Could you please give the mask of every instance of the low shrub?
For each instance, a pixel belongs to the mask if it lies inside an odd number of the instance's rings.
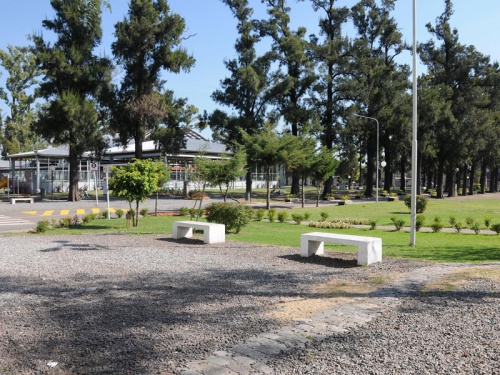
[[[189,216],[190,216],[190,220],[192,220],[195,218],[204,216],[203,215],[204,211],[205,210],[201,209],[192,208],[188,210]]]
[[[294,213],[292,214],[292,218],[296,223],[296,224],[300,225],[303,220],[304,220],[304,216],[300,214],[296,213]]]
[[[59,223],[58,227],[61,228],[69,228],[71,224],[71,220],[70,217],[59,218]]]
[[[433,233],[437,233],[441,231],[444,226],[440,218],[436,216],[434,219],[433,223],[431,224],[431,228],[433,232]]]
[[[234,229],[235,233],[239,233],[242,227],[250,222],[250,219],[248,211],[245,207],[239,204],[227,203],[213,203],[205,208],[206,218],[208,222],[213,222],[226,225],[225,226],[226,233]]]
[[[329,216],[328,212],[326,212],[322,211],[321,213],[320,211],[321,221],[326,221],[326,220]]]
[[[304,220],[307,221],[308,221],[311,215],[309,212],[304,212]]]
[[[96,215],[92,213],[90,214],[88,214],[82,217],[82,222],[85,224],[87,224],[91,222],[96,219]]]
[[[276,209],[272,208],[268,210],[268,218],[270,222],[274,222],[275,220],[276,213]]]
[[[189,214],[189,208],[184,206],[179,209],[179,212],[182,217],[183,216],[188,216]]]
[[[494,223],[496,224],[492,224],[490,228],[492,231],[496,232],[497,235],[500,235],[500,223]]]
[[[462,222],[458,221],[452,226],[455,228],[455,229],[457,233],[461,233],[462,229],[464,228]]]
[[[369,221],[370,229],[371,230],[375,230],[377,226],[377,221],[372,219],[372,220]]]
[[[456,222],[456,217],[454,216],[450,216],[449,218],[449,222],[452,227],[454,227],[457,221]]]
[[[353,227],[353,225],[347,222],[343,222],[342,220],[337,220],[335,221],[325,221],[311,222],[309,223],[309,227],[321,228],[332,229],[349,229]]]
[[[482,220],[484,220],[484,224],[486,229],[489,229],[491,225],[492,218],[490,217],[486,217]]]
[[[288,212],[283,210],[283,211],[278,212],[277,216],[278,220],[280,223],[284,223],[287,220],[288,216]]]
[[[147,208],[142,208],[139,213],[140,213],[140,214],[143,218],[146,217],[149,211]]]
[[[36,233],[43,233],[47,232],[48,229],[49,231],[50,225],[50,224],[48,220],[44,220],[37,222],[37,224],[35,230]]]
[[[123,209],[117,209],[116,208],[115,213],[118,218],[121,218],[124,214],[125,213]]]
[[[397,216],[392,216],[390,219],[394,225],[396,231],[399,231],[403,228],[405,224],[405,220],[400,218],[395,217]]]
[[[470,228],[472,229],[471,227],[475,221],[472,217],[469,216],[465,218],[466,225]]]
[[[423,215],[418,215],[416,216],[415,227],[416,231],[418,231],[424,226],[425,220],[425,216]]]
[[[265,215],[265,210],[262,208],[260,208],[256,210],[254,214],[254,217],[256,221],[262,221]]]
[[[419,215],[420,214],[424,213],[427,206],[427,204],[428,200],[426,196],[422,195],[418,195],[416,198],[416,211]],[[404,202],[408,209],[411,209],[411,195],[406,195],[404,198]]]
[[[477,236],[479,234],[481,230],[481,226],[479,222],[475,221],[471,223],[470,228],[470,229],[474,231]]]

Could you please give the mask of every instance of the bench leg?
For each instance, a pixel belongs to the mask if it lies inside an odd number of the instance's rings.
[[[173,238],[175,239],[184,238],[191,238],[193,234],[193,229],[190,227],[188,227],[174,226],[173,234]]]
[[[358,245],[358,259],[357,264],[366,266],[370,264],[382,261],[382,241],[380,238],[379,240],[375,240],[371,242],[365,243]]]
[[[204,242],[208,244],[218,243],[223,242],[225,242],[225,230],[219,230],[215,228],[206,228],[208,229],[204,229]]]
[[[300,255],[303,257],[308,257],[312,255],[323,255],[324,253],[324,242],[322,241],[317,241],[309,240],[306,238],[301,238],[301,250]]]

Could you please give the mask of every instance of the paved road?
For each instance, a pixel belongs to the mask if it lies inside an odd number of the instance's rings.
[[[32,204],[26,203],[9,204],[11,202],[0,201],[0,233],[20,231],[28,231],[36,227],[36,223],[41,220],[48,219],[58,219],[62,217],[72,217],[76,215],[82,216],[91,213],[97,213],[106,210],[108,207],[106,200],[99,200],[98,204],[95,200],[85,200],[77,202],[59,201],[43,200],[39,200]],[[158,211],[162,212],[166,211],[177,210],[181,207],[193,207],[194,201],[190,200],[161,198],[158,201]],[[114,199],[110,201],[110,211],[112,212],[119,208],[126,210],[129,208],[127,202]],[[155,199],[150,199],[141,204],[141,208],[148,208],[150,213],[155,210]]]

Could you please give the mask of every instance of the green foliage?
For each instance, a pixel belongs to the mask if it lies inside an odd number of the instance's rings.
[[[64,217],[59,219],[59,223],[58,227],[61,228],[69,228],[71,225],[71,219],[68,217]]]
[[[272,208],[271,207],[268,211],[267,216],[268,214],[268,218],[270,222],[274,222],[275,221],[276,213],[276,209]]]
[[[424,226],[425,220],[425,216],[423,215],[418,215],[416,216],[415,227],[416,231],[418,231]]]
[[[431,230],[432,228],[433,233],[437,233],[441,231],[444,226],[441,220],[437,215],[434,219],[434,220],[431,225]]]
[[[392,216],[390,219],[394,225],[396,231],[399,231],[403,228],[405,224],[405,220],[400,218],[395,217],[397,216]]]
[[[309,227],[321,228],[328,229],[348,229],[353,227],[353,224],[347,220],[348,221],[345,221],[341,219],[334,219],[336,220],[327,221],[311,222],[309,223]]]
[[[293,213],[292,215],[292,219],[294,220],[296,224],[300,225],[303,220],[304,220],[304,216],[300,214],[296,213]]]
[[[480,223],[478,221],[474,221],[470,226],[470,229],[474,231],[477,236],[480,233],[481,227]]]
[[[371,230],[375,230],[377,225],[377,220],[371,220],[369,221],[370,229]]]
[[[195,218],[199,218],[203,215],[204,211],[205,210],[193,208],[189,208],[191,209],[188,209],[189,217],[190,215],[190,220],[192,220]]]
[[[262,208],[260,208],[256,210],[254,216],[256,221],[262,221],[265,215],[265,210]]]
[[[309,212],[304,212],[303,215],[304,215],[304,219],[305,221],[309,220],[309,219],[311,215]]]
[[[37,233],[43,233],[47,232],[48,229],[50,229],[50,224],[48,220],[41,220],[43,221],[38,221],[36,226],[35,231]]]
[[[326,221],[329,216],[328,212],[322,211],[321,213],[320,211],[321,221]]]
[[[187,216],[189,213],[189,208],[184,206],[179,209],[179,212],[181,216]]]
[[[456,217],[452,215],[450,216],[449,217],[449,222],[452,227],[454,227],[457,221],[456,222]]]
[[[424,213],[427,207],[428,199],[426,196],[422,195],[418,195],[416,201],[416,211],[419,215],[420,214]],[[406,195],[404,198],[404,202],[408,209],[411,209],[411,195]]]
[[[83,215],[82,222],[85,224],[87,224],[91,222],[96,219],[96,215],[92,213],[90,214],[88,214],[84,216]]]
[[[248,211],[244,206],[238,204],[218,203],[213,203],[205,208],[206,216],[207,221],[222,224],[224,224],[226,232],[228,232],[234,229],[235,233],[239,233],[242,227],[250,222]]]
[[[463,222],[457,221],[456,221],[453,226],[457,233],[461,233],[461,232],[464,227],[462,223]]]
[[[143,208],[140,210],[140,214],[143,218],[146,217],[149,211],[147,208]]]
[[[117,209],[116,208],[115,213],[118,218],[121,218],[124,214],[124,210],[122,209]]]
[[[278,212],[277,217],[279,222],[282,223],[286,222],[286,221],[288,217],[288,212],[284,210]]]
[[[472,229],[472,225],[475,223],[475,219],[473,217],[467,216],[465,219],[466,225],[470,228]]]
[[[113,176],[110,180],[109,184],[109,188],[113,191],[113,195],[126,200],[129,202],[130,210],[132,210],[132,202],[136,202],[135,209],[135,215],[133,218],[133,227],[138,226],[139,203],[143,201],[157,191],[160,187],[160,181],[167,180],[167,168],[162,162],[154,162],[150,159],[146,159],[142,160],[134,159],[134,162],[121,167],[112,167],[112,172]]]
[[[492,217],[485,217],[484,220],[484,224],[486,229],[489,229],[491,225],[492,219]]]
[[[498,235],[500,235],[500,223],[494,223],[496,224],[492,224],[490,228],[493,231]]]

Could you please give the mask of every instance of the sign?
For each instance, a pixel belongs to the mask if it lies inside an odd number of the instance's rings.
[[[97,172],[98,170],[98,164],[94,162],[91,162],[89,165],[90,171],[93,172]]]
[[[103,173],[108,173],[109,171],[109,167],[107,166],[103,166],[102,169],[103,169]]]

